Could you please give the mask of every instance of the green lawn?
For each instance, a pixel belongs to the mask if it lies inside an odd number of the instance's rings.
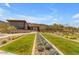
[[[0,48],[2,50],[10,52],[16,54],[23,55],[27,54],[28,55],[32,53],[32,49],[35,36],[35,34],[28,34],[23,36],[19,38],[17,38],[19,39],[15,41]]]
[[[70,41],[65,39],[64,38],[53,35],[48,34],[46,33],[42,33],[45,38],[46,38],[53,44],[62,52],[66,55],[79,55],[79,43],[77,42]]]

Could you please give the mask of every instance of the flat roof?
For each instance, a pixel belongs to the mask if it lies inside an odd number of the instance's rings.
[[[46,24],[42,24],[32,23],[27,23],[30,25],[39,25],[48,26]]]
[[[13,22],[27,22],[24,20],[8,20],[6,21]]]

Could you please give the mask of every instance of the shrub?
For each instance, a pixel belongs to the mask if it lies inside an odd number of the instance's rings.
[[[2,43],[3,44],[7,43],[7,41],[5,40],[3,40]]]
[[[51,45],[47,43],[45,46],[46,49],[48,50],[52,48],[52,46]]]
[[[42,42],[45,46],[47,42],[44,40],[42,40]]]
[[[78,39],[76,37],[72,37],[69,39]]]
[[[38,41],[37,46],[42,45],[43,45],[40,41],[39,43]]]

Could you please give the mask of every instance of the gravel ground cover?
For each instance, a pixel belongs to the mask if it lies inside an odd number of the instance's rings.
[[[39,34],[37,34],[36,44],[35,49],[35,55],[59,55],[59,54],[47,41]]]

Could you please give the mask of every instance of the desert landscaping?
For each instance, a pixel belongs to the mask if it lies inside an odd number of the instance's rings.
[[[78,55],[79,53],[79,28],[72,27],[66,26],[59,24],[47,25],[43,24],[27,23],[25,22],[27,21],[21,20],[7,20],[9,21],[8,23],[4,22],[1,22],[0,25],[0,31],[1,29],[0,34],[0,55]],[[15,26],[15,25],[19,25],[20,26]]]

